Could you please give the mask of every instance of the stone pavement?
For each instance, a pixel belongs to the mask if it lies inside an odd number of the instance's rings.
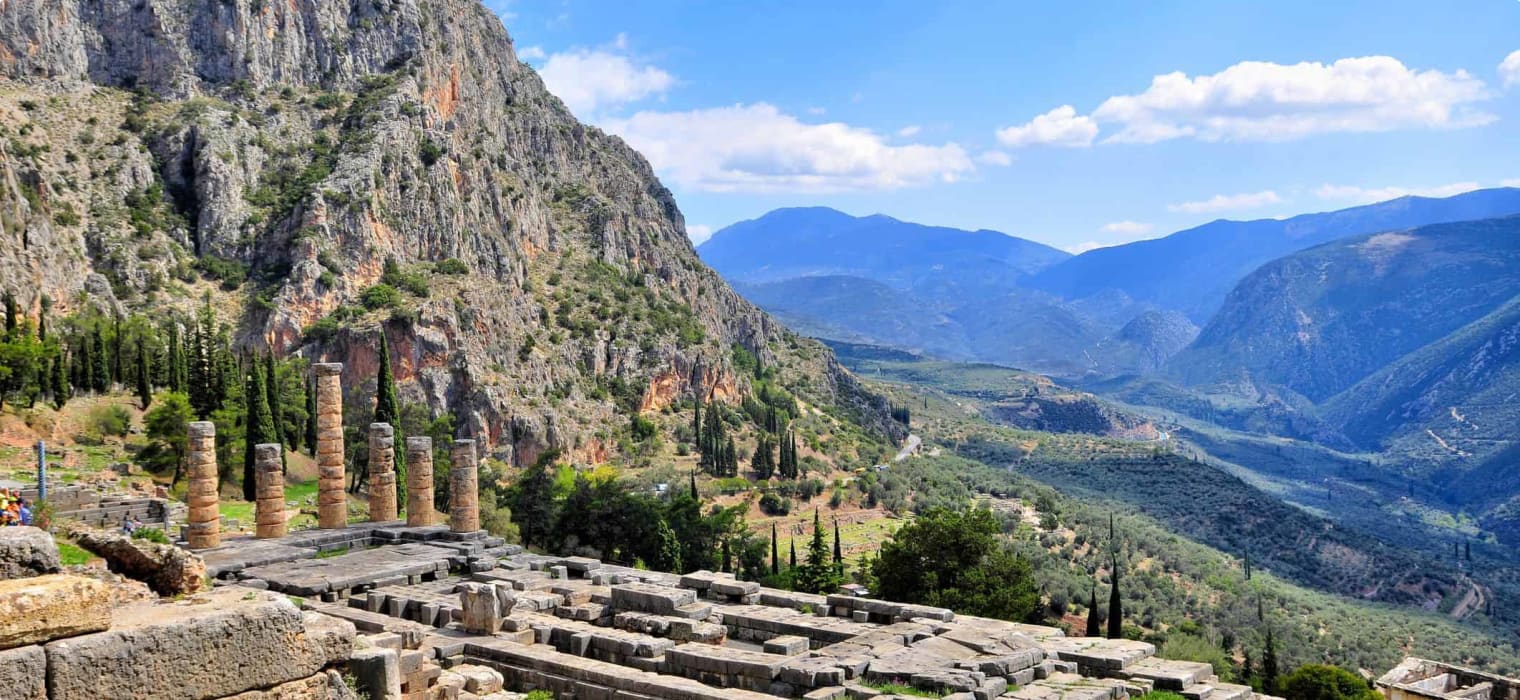
[[[374,698],[472,698],[510,691],[548,690],[563,698],[658,698],[743,700],[766,697],[821,699],[891,697],[875,688],[902,685],[960,700],[1006,697],[1027,700],[1122,700],[1165,688],[1193,700],[1257,700],[1248,687],[1220,683],[1206,664],[1158,659],[1152,645],[1135,641],[1065,637],[1058,629],[959,615],[950,610],[841,595],[820,596],[770,589],[711,571],[677,575],[606,564],[593,559],[529,554],[481,533],[451,532],[447,526],[417,527],[388,523],[297,533],[279,540],[234,539],[204,554],[221,587],[255,587],[296,595],[309,612],[333,617],[358,629],[358,648],[381,647],[394,651],[356,652],[356,665],[372,677],[360,682]]]

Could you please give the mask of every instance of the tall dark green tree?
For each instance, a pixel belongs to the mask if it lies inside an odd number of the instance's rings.
[[[780,570],[779,559],[777,533],[777,526],[773,520],[771,530],[771,573],[773,576],[778,575]]]
[[[71,396],[71,389],[69,375],[69,362],[64,350],[60,347],[53,360],[51,390],[53,406],[59,411],[64,407]]]
[[[275,428],[274,440],[289,448],[289,442],[283,432],[283,404],[273,348],[270,348],[264,356],[264,365],[266,394],[266,400],[269,410],[272,424]]]
[[[1092,581],[1090,595],[1088,613],[1086,623],[1085,637],[1099,637],[1102,633],[1098,604],[1096,598],[1096,581]]]
[[[147,410],[152,400],[151,378],[148,353],[145,340],[139,336],[137,354],[137,392],[143,411]]]
[[[13,293],[8,289],[4,294],[5,320],[5,333],[8,336],[14,333],[18,327],[19,311],[17,303]]]
[[[93,365],[91,369],[92,383],[91,387],[95,392],[103,394],[109,390],[111,383],[109,355],[109,347],[105,341],[103,329],[104,322],[100,321],[95,324],[92,336],[93,351],[92,356]]]
[[[124,334],[122,330],[122,318],[119,314],[114,317],[111,344],[111,364],[110,369],[112,386],[120,386],[125,384],[124,362],[123,358],[124,352]]]
[[[1117,552],[1112,552],[1111,557],[1111,584],[1107,625],[1108,629],[1108,639],[1122,639],[1122,599],[1120,591],[1120,580],[1121,576]]]
[[[38,337],[39,341],[47,342],[48,337],[48,316],[53,304],[51,297],[43,293],[40,302],[40,310],[38,320]]]
[[[400,423],[401,409],[398,394],[391,367],[387,338],[382,327],[378,351],[377,394],[373,421],[391,424],[395,431],[394,437],[396,445],[405,445],[405,437],[402,433]],[[404,449],[400,449],[396,451],[395,459],[397,504],[405,504],[406,465],[404,459]]]
[[[693,440],[700,446],[703,435],[703,405],[700,396],[697,396],[694,405],[692,429]]]
[[[838,519],[834,517],[833,524],[833,561],[837,567],[842,569],[843,565],[843,559],[840,532]]]
[[[306,382],[306,410],[307,418],[304,428],[306,444],[310,455],[315,457],[317,449],[317,418],[314,379],[308,378]]]
[[[1262,692],[1267,694],[1274,695],[1278,693],[1279,669],[1278,660],[1271,626],[1268,625],[1265,632],[1265,646],[1262,659]]]
[[[242,491],[245,500],[251,502],[256,499],[256,484],[254,466],[254,446],[276,441],[275,432],[267,404],[267,391],[264,385],[264,376],[255,362],[247,373],[247,381],[244,392],[245,408],[245,442]]]

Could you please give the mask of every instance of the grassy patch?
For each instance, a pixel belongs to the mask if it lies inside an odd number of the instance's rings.
[[[89,562],[93,557],[89,552],[69,542],[59,540],[57,544],[62,565],[71,566],[83,565]]]
[[[349,548],[345,547],[335,549],[321,552],[319,552],[315,558],[322,559],[336,557],[345,554],[349,552]]]
[[[943,694],[923,690],[905,685],[890,683],[872,683],[866,682],[866,686],[886,694],[917,697],[936,698],[942,698]]]

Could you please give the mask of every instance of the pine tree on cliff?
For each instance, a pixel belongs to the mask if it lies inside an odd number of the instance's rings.
[[[1102,633],[1101,623],[1099,617],[1099,610],[1096,598],[1096,580],[1091,582],[1091,587],[1088,614],[1086,624],[1085,636],[1090,637],[1099,637]]]
[[[771,574],[774,576],[779,574],[779,558],[777,532],[777,525],[772,521],[771,536]]]
[[[76,384],[84,391],[90,391],[94,385],[94,363],[92,359],[93,349],[93,335],[87,332],[81,335],[79,351],[76,357],[78,374]]]
[[[1244,573],[1246,581],[1250,581],[1252,576],[1252,568],[1249,548],[1244,553]]]
[[[146,411],[151,403],[152,399],[151,378],[149,364],[149,357],[144,339],[140,336],[138,340],[137,365],[137,391],[142,410]]]
[[[395,444],[404,446],[405,438],[400,425],[400,404],[391,366],[387,337],[382,327],[378,352],[377,396],[374,417],[374,421],[390,424],[394,430]],[[398,506],[405,502],[406,467],[404,457],[405,449],[395,450],[395,485]]]
[[[267,392],[264,385],[263,374],[256,366],[247,375],[244,395],[245,401],[245,444],[242,488],[244,499],[251,502],[256,500],[256,484],[254,466],[254,446],[275,441],[274,432],[267,405]]]

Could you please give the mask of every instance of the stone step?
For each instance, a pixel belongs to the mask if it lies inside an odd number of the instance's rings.
[[[1206,683],[1213,674],[1213,669],[1210,664],[1198,662],[1166,660],[1152,657],[1140,660],[1123,669],[1119,675],[1130,678],[1146,679],[1152,681],[1156,688],[1176,692],[1197,684]]]

